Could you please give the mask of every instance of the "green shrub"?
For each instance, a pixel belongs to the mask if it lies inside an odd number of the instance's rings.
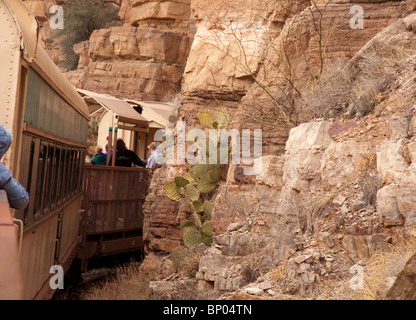
[[[94,30],[106,28],[116,24],[119,19],[118,14],[118,10],[111,5],[104,2],[106,1],[88,0],[75,0],[66,2],[62,6],[64,10],[64,29],[56,30],[52,37],[54,39],[58,39],[61,46],[63,55],[65,56],[65,60],[62,62],[62,66],[68,70],[76,69],[79,58],[73,49],[73,45],[89,39]]]

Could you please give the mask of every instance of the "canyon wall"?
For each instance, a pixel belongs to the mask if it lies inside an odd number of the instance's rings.
[[[319,76],[322,55],[328,61],[341,60],[352,65],[361,59],[363,53],[386,43],[403,45],[403,48],[413,48],[412,15],[403,20],[413,9],[412,3],[403,1],[364,2],[360,4],[364,10],[364,29],[354,29],[350,26],[352,1],[320,1],[316,6],[306,2],[286,1],[292,10],[285,11],[277,2],[245,3],[243,13],[240,1],[214,2],[195,1],[191,4],[196,24],[196,34],[188,59],[183,78],[181,115],[189,127],[198,126],[198,113],[202,110],[215,110],[226,107],[233,120],[228,128],[263,129],[263,157],[255,162],[261,169],[256,176],[242,176],[240,165],[229,165],[227,178],[218,189],[212,216],[213,244],[202,257],[194,280],[176,280],[177,287],[159,282],[151,284],[154,299],[172,298],[172,292],[163,288],[183,288],[175,292],[177,297],[206,299],[239,289],[261,274],[259,270],[283,266],[290,271],[278,286],[285,293],[310,293],[323,277],[333,279],[348,276],[349,261],[369,258],[373,253],[390,248],[393,230],[389,229],[389,224],[414,228],[413,206],[409,202],[414,191],[413,187],[383,186],[376,195],[368,190],[379,187],[372,174],[385,175],[380,167],[363,178],[361,165],[383,161],[383,139],[396,139],[394,122],[388,123],[392,114],[403,114],[404,110],[393,110],[393,99],[380,105],[378,116],[384,112],[385,118],[356,120],[350,132],[336,121],[313,121],[298,125],[290,123],[285,128],[282,109],[295,114],[299,109],[299,97],[297,90]],[[157,214],[169,217],[169,223],[157,222],[157,228],[166,228],[171,235],[191,212],[182,199],[172,212],[172,207]],[[175,176],[170,168],[172,174],[154,184],[149,200],[156,194],[163,198],[162,184]],[[150,214],[155,205],[147,200],[147,224],[150,231],[156,224]],[[414,88],[409,80],[404,108],[411,108]],[[150,249],[162,239],[158,234],[149,232],[146,239]],[[271,297],[263,283],[263,290],[250,290]],[[349,133],[333,134],[340,126]],[[262,278],[255,289],[262,286]],[[290,82],[296,78],[296,86]],[[175,240],[179,246],[181,238]],[[389,128],[386,134],[382,128]]]

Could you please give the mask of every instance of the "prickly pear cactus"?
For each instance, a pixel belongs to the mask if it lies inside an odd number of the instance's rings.
[[[196,164],[187,164],[188,172],[182,176],[176,176],[173,181],[168,182],[164,186],[164,191],[169,198],[175,201],[179,201],[182,197],[186,197],[191,201],[193,212],[191,220],[187,220],[181,223],[180,227],[183,234],[183,240],[187,248],[178,249],[173,255],[172,259],[178,260],[180,256],[185,256],[184,249],[191,249],[195,251],[195,248],[210,246],[212,243],[212,227],[211,220],[214,204],[214,200],[212,192],[216,189],[223,175],[223,167],[221,158],[228,157],[228,153],[220,147],[220,130],[227,127],[230,121],[230,117],[226,109],[223,108],[214,114],[207,110],[203,110],[198,114],[198,118],[202,126],[209,129],[217,129],[217,134],[207,140],[208,147],[206,152],[207,159],[212,156],[216,156],[216,162],[209,164],[198,163]]]
[[[216,165],[217,166],[214,166],[208,170],[207,169],[206,176],[206,180],[212,183],[216,183],[220,181],[222,173],[222,171],[220,167]]]

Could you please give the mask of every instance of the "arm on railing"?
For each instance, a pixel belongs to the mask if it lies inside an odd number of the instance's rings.
[[[20,268],[19,255],[18,233],[16,224],[14,224],[6,194],[4,190],[0,190],[0,300],[7,300],[22,299],[23,295],[23,287]],[[21,228],[20,233],[24,232]]]

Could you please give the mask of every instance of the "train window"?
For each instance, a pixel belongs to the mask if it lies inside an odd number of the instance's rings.
[[[60,171],[62,167],[61,162],[61,149],[56,147],[55,151],[54,162],[54,166],[53,173],[54,171],[53,177],[54,175],[53,182],[53,186],[51,192],[52,192],[51,197],[52,205],[56,205],[57,203],[57,196],[59,188],[60,181],[59,176],[60,178]]]
[[[79,151],[75,151],[74,172],[74,179],[72,185],[72,190],[74,193],[78,191],[78,184],[80,169],[80,153]]]
[[[66,180],[65,179],[66,175],[65,173],[67,168],[66,163],[66,159],[67,151],[66,149],[62,149],[61,161],[60,163],[61,167],[60,178],[60,186],[58,192],[59,203],[63,201],[64,189],[65,184]]]
[[[32,139],[30,145],[29,159],[28,168],[27,181],[26,190],[30,193],[32,182],[33,167],[34,163],[33,164],[35,149],[35,143]],[[24,219],[23,219],[25,223],[28,221],[29,215],[29,206],[27,206],[24,210]]]
[[[68,150],[67,154],[66,169],[66,179],[65,192],[64,197],[66,198],[70,195],[70,191],[71,179],[73,178],[72,173],[73,156],[73,152],[72,150]]]
[[[39,214],[41,213],[43,194],[44,185],[45,181],[44,177],[45,177],[46,168],[47,146],[43,144],[40,147],[39,153],[38,164],[37,179],[36,183],[35,206],[34,211],[35,217]]]
[[[45,199],[43,207],[44,211],[47,209],[51,208],[54,203],[52,199],[52,190],[54,189],[55,174],[55,172],[54,168],[56,167],[55,158],[56,153],[55,152],[55,147],[50,145],[48,148],[47,165],[47,169],[45,181],[46,181],[45,187],[44,194]]]
[[[58,206],[64,205],[66,201],[82,192],[83,180],[83,167],[85,150],[78,150],[63,146],[37,138],[27,136],[26,147],[29,151],[24,161],[25,170],[22,170],[24,184],[30,195],[30,204],[24,209],[18,212],[18,217],[24,220],[25,224],[29,223],[40,218],[44,215],[51,213]]]

